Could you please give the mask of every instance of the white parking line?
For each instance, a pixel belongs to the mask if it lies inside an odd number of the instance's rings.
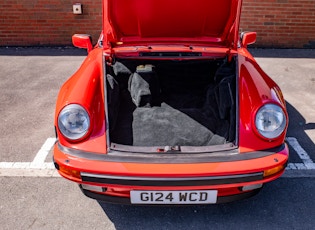
[[[60,177],[52,162],[45,162],[47,156],[54,145],[56,141],[56,138],[48,138],[42,146],[36,155],[32,162],[0,162],[0,176],[15,177]],[[303,163],[289,163],[286,169],[286,171],[283,177],[301,177],[308,176],[315,177],[315,173],[307,173],[307,171],[315,169],[315,164],[305,150],[301,147],[296,138],[292,137],[287,137],[286,139],[288,143],[297,153]]]
[[[40,168],[42,167],[49,152],[52,148],[56,141],[56,138],[48,138],[43,145],[36,155],[30,166],[32,168]]]
[[[45,160],[53,146],[56,141],[56,138],[48,138],[42,146],[36,155],[32,162],[0,162],[0,176],[17,177],[60,177],[52,162],[46,163]]]
[[[304,169],[315,169],[315,164],[305,150],[301,147],[296,138],[292,137],[287,137],[286,139],[287,141],[290,145],[296,152],[302,161],[304,163],[289,163],[287,168],[288,170],[295,169],[299,170]]]

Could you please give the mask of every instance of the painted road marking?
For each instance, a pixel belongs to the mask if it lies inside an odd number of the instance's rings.
[[[48,138],[43,145],[36,155],[30,166],[32,168],[41,168],[44,163],[46,158],[56,141],[56,138]]]
[[[60,177],[52,162],[45,162],[46,158],[56,141],[56,138],[48,138],[42,146],[36,155],[32,162],[0,162],[0,176],[17,177]]]
[[[303,163],[289,163],[287,168],[288,170],[295,169],[299,170],[304,169],[315,169],[315,164],[305,150],[301,147],[296,138],[292,137],[287,137],[286,140],[299,156]]]
[[[0,162],[0,176],[15,177],[60,177],[52,162],[45,162],[46,158],[56,142],[56,138],[48,138],[42,146],[36,155],[32,162]],[[306,151],[301,147],[296,138],[292,137],[287,137],[286,139],[288,143],[296,152],[302,161],[304,163],[289,163],[286,169],[286,171],[283,177],[301,177],[308,176],[315,177],[315,173],[306,173],[309,171],[315,169],[315,164]]]

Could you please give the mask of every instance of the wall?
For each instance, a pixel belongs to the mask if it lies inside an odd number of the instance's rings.
[[[66,0],[0,0],[0,46],[40,45],[71,45],[71,36],[75,33],[87,33],[92,35],[96,41],[101,30],[102,10],[102,0],[80,0],[76,1]],[[83,15],[74,15],[72,11],[72,5],[77,2],[83,3]]]
[[[256,31],[258,35],[256,45],[262,47],[281,47],[304,48],[315,48],[315,0],[244,0],[243,3],[241,27],[242,31]]]
[[[95,43],[101,30],[101,25],[102,11],[101,6],[102,0],[1,0],[0,5],[0,46],[71,45],[71,36],[75,33],[84,33],[91,34]],[[315,48],[315,0],[243,0],[243,7],[241,25],[241,31],[255,31],[259,34],[255,46],[266,47]],[[83,15],[74,15],[72,12],[72,5],[77,2],[83,3]]]

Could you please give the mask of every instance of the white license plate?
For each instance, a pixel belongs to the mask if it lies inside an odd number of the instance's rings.
[[[216,203],[217,199],[217,195],[218,191],[214,190],[200,190],[178,191],[140,191],[136,190],[130,192],[131,203],[134,204],[205,204]]]

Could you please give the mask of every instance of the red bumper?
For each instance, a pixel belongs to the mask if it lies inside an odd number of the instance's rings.
[[[172,190],[180,191],[185,190],[218,190],[218,196],[217,203],[226,202],[244,198],[256,194],[259,188],[265,183],[280,177],[284,170],[288,160],[289,152],[286,144],[274,149],[240,154],[231,154],[211,156],[211,153],[193,154],[162,154],[158,155],[150,154],[145,155],[116,153],[117,154],[103,154],[84,152],[64,147],[56,143],[54,150],[54,160],[56,167],[61,175],[66,178],[81,184],[81,188],[85,195],[95,199],[118,203],[130,203],[130,190],[148,190],[146,191]]]

